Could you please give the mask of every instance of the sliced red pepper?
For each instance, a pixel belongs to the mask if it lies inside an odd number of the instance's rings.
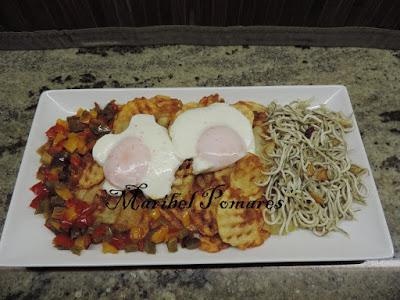
[[[94,223],[95,219],[95,217],[91,214],[85,215],[87,214],[81,214],[83,215],[79,215],[77,219],[75,220],[74,224],[79,228],[85,228],[92,225]]]
[[[42,199],[42,198],[38,196],[36,197],[31,201],[30,206],[31,207],[34,209],[37,209],[39,207],[40,203],[40,202]]]
[[[109,230],[109,226],[104,224],[101,224],[95,228],[92,234],[92,238],[94,242],[98,243],[102,241],[106,234]]]
[[[65,219],[64,219],[62,220],[61,221],[61,227],[64,231],[68,231],[72,226],[72,222],[69,221]]]
[[[44,183],[40,181],[40,182],[37,183],[30,188],[32,192],[36,195],[38,195],[42,193],[43,191],[47,191],[47,189]]]
[[[31,201],[30,206],[31,207],[35,209],[36,209],[39,207],[40,203],[41,200],[47,197],[49,193],[46,187],[42,182],[38,182],[38,183],[32,186],[31,188],[32,192],[37,196]]]
[[[72,239],[68,236],[64,234],[59,234],[53,239],[53,243],[55,247],[62,249],[71,249],[74,243]]]
[[[89,226],[93,225],[93,224],[95,220],[95,216],[92,214],[95,212],[96,208],[95,206],[89,206],[86,208],[82,209],[80,214],[75,222],[77,226],[81,228],[85,228]]]
[[[129,233],[127,234],[117,234],[113,236],[110,242],[113,246],[120,250],[124,249],[124,248],[130,241]]]
[[[78,216],[74,221],[74,225],[78,227],[79,228],[85,228],[93,224],[95,220],[95,216],[94,218],[93,213],[94,212],[96,208],[95,206],[91,206],[84,202],[73,198],[66,201],[66,206],[69,208],[73,208],[76,213]]]

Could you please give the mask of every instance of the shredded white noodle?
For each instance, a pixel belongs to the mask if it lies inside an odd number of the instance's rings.
[[[348,156],[348,151],[344,136],[352,127],[351,121],[340,113],[330,111],[324,107],[311,110],[307,108],[309,102],[303,101],[281,106],[273,102],[268,107],[269,117],[265,125],[268,129],[268,135],[264,139],[273,141],[275,145],[274,150],[265,158],[271,167],[266,174],[268,179],[261,184],[266,187],[265,196],[268,200],[273,200],[275,204],[281,200],[282,208],[264,209],[263,213],[265,222],[279,234],[285,234],[297,228],[309,229],[317,235],[324,235],[332,231],[345,231],[338,227],[338,222],[343,219],[350,220],[354,218],[353,202],[364,203],[367,191],[361,180],[361,176],[366,170],[352,164]]]

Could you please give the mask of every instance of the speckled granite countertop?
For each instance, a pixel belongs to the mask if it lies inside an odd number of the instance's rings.
[[[36,51],[0,51],[0,179],[0,230],[2,229],[25,144],[40,93],[47,89],[121,87],[214,86],[304,84],[343,84],[348,88],[363,139],[380,195],[395,248],[395,258],[391,260],[338,265],[258,266],[187,268],[170,267],[166,268],[26,269],[5,269],[0,271],[0,299],[55,299],[59,298],[108,299],[118,299],[127,297],[131,299],[208,299],[212,298],[245,299],[251,298],[264,299],[268,296],[278,299],[336,299],[345,298],[398,299],[400,295],[400,220],[399,216],[400,154],[400,52],[369,49],[310,48],[246,46],[218,47],[167,46],[152,48],[129,48],[122,47]]]

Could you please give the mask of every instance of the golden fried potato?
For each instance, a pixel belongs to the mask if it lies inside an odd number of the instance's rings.
[[[189,103],[184,103],[181,110],[178,112],[176,116],[177,116],[182,113],[188,110],[197,108],[201,107],[199,103],[197,102],[187,102]]]
[[[167,220],[168,222],[168,226],[179,230],[183,228],[183,226],[179,219],[175,216],[174,212],[171,211],[171,209],[159,209],[161,216]]]
[[[121,210],[114,224],[113,223],[113,228],[114,230],[122,232],[122,231],[126,231],[134,227],[139,226],[142,221],[143,217],[144,210],[143,209],[139,209],[135,210],[130,207]]]
[[[174,208],[169,210],[180,222],[183,226],[184,227],[190,231],[194,232],[197,229],[195,225],[191,220],[190,211],[191,210],[187,208],[183,209],[178,208]]]
[[[264,168],[263,164],[261,160],[257,155],[249,153],[244,157],[235,163],[233,170],[230,176],[230,188],[236,197],[243,199],[251,200],[255,200],[260,199],[263,195],[264,189],[257,184],[258,183],[265,181],[265,175],[263,175]]]
[[[270,157],[275,147],[275,144],[272,139],[266,139],[267,133],[266,133],[264,128],[259,126],[253,127],[253,131],[255,139],[255,147],[256,151],[255,151],[258,156],[262,158],[262,162],[265,164],[266,163],[265,159]],[[271,164],[273,163],[271,159]]]
[[[200,249],[207,252],[212,253],[218,252],[229,247],[229,244],[224,243],[219,236],[220,235],[216,235],[211,237],[207,236],[200,236]]]
[[[174,117],[170,123],[171,125],[174,120],[175,120],[177,116],[186,111],[192,109],[209,106],[210,105],[216,103],[223,103],[225,99],[220,98],[218,94],[213,94],[215,95],[206,96],[199,100],[199,102],[192,102],[184,103],[181,108]]]
[[[190,210],[190,214],[191,220],[198,230],[202,235],[211,237],[218,233],[218,229],[216,219],[216,212],[218,203],[215,201],[213,201],[210,206],[211,207],[205,208],[208,202],[207,197],[203,197],[201,193],[196,193],[196,196],[194,200],[192,209]]]
[[[115,207],[115,209],[111,209],[106,207],[104,207],[100,210],[95,212],[96,220],[96,222],[101,223],[110,224],[114,224],[116,221],[122,209],[122,205],[119,203],[117,206],[118,197],[114,197],[108,199],[110,207],[113,208]]]
[[[204,191],[212,187],[212,186],[216,186],[213,183],[215,182],[214,173],[212,172],[208,172],[210,173],[205,173],[196,175],[194,179],[194,183],[193,187],[194,191],[200,190]]]
[[[218,171],[216,171],[213,173],[215,182],[215,185],[223,185],[226,187],[228,187],[230,183],[230,177],[232,172],[234,168],[234,166],[230,166]]]
[[[265,122],[267,119],[268,114],[267,112],[267,108],[264,106],[258,103],[250,101],[239,101],[232,105],[233,106],[242,112],[251,122],[253,126],[253,127],[258,126],[262,126]]]
[[[243,208],[234,206],[231,208],[231,203],[236,200],[231,198],[231,194],[228,189],[225,193],[223,198],[226,202],[228,206],[226,208],[222,208],[222,206],[218,206],[217,211],[217,216],[218,232],[223,242],[227,243],[242,250],[252,247],[260,246],[269,236],[269,232],[264,229],[264,222],[261,209],[255,208]]]
[[[84,169],[82,174],[79,180],[79,187],[86,189],[88,189],[100,183],[104,180],[104,173],[102,167],[97,164],[97,163],[93,161],[94,162],[88,163],[88,164]]]
[[[175,174],[175,179],[172,185],[171,190],[171,195],[175,193],[179,194],[179,198],[188,201],[190,201],[193,190],[192,188],[194,180],[194,176],[192,173],[192,167],[191,160],[185,160],[178,169]]]
[[[87,204],[91,204],[94,202],[96,195],[97,197],[98,192],[102,190],[102,186],[100,185],[96,185],[88,189],[78,189],[75,193],[75,195],[78,199],[83,201],[87,203]]]
[[[254,115],[252,110],[244,103],[246,102],[240,101],[233,104],[231,105],[238,110],[249,120],[250,124],[253,124],[254,119]]]
[[[133,115],[138,114],[149,114],[154,115],[155,119],[161,126],[168,127],[171,122],[175,117],[176,113],[182,108],[182,103],[180,100],[168,97],[169,96],[156,96],[149,99],[143,97],[132,100],[123,105],[120,111],[117,115],[114,121],[113,125],[113,129],[114,133],[119,133],[125,130],[128,126],[131,119]]]
[[[217,94],[212,95],[206,96],[199,100],[199,105],[202,107],[208,106],[215,103],[223,103],[225,102],[223,98],[219,98],[221,97]]]

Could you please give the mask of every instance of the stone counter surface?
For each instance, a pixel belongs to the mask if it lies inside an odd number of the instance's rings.
[[[0,269],[0,299],[124,299],[222,299],[341,299],[345,298],[376,299],[400,299],[400,220],[399,216],[400,166],[400,51],[348,48],[319,48],[240,46],[217,47],[177,46],[158,47],[120,47],[35,51],[0,51],[0,230],[2,230],[22,156],[39,96],[42,91],[49,89],[121,87],[165,87],[324,84],[342,84],[347,86],[383,206],[395,249],[395,259],[380,261],[370,261],[357,264],[315,265],[266,265],[142,268],[4,269]],[[35,242],[27,237],[26,247]]]

